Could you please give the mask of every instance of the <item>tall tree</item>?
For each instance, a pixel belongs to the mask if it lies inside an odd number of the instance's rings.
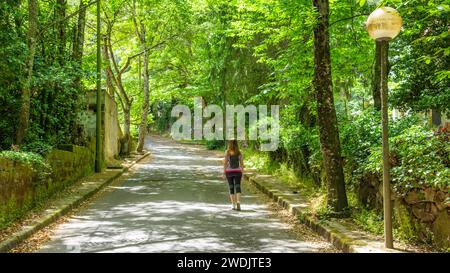
[[[317,119],[319,131],[321,149],[323,157],[323,165],[326,173],[328,194],[327,197],[327,204],[338,213],[348,206],[345,185],[340,145],[335,106],[334,107],[332,80],[329,39],[329,33],[328,29],[329,25],[329,0],[313,0],[313,5],[317,10],[317,24],[314,30],[314,79],[313,83],[317,98]]]
[[[114,90],[117,94],[118,99],[121,105],[124,119],[123,133],[123,137],[121,141],[122,145],[122,153],[127,155],[130,151],[132,142],[131,133],[131,112],[134,99],[127,92],[124,83],[123,75],[129,71],[132,60],[143,53],[138,53],[128,57],[125,62],[119,63],[121,58],[114,53],[113,46],[112,35],[120,13],[122,6],[117,6],[111,11],[105,11],[105,19],[104,19],[107,29],[104,39],[105,48],[103,53],[105,61],[104,62],[106,67],[107,83],[113,83],[109,87],[109,89]],[[108,13],[112,11],[112,14]]]
[[[142,153],[148,126],[148,117],[150,109],[150,87],[149,68],[151,62],[153,64],[152,69],[159,71],[175,70],[179,68],[177,59],[169,56],[171,54],[169,50],[163,53],[164,48],[179,37],[185,27],[180,26],[180,22],[187,23],[182,21],[186,3],[170,1],[139,1],[133,0],[130,6],[131,14],[131,19],[138,42],[138,48],[140,48],[138,55],[142,57],[143,65],[142,75],[143,77],[143,96],[140,95],[142,104],[140,114],[139,133],[137,151]],[[140,79],[140,71],[138,71],[138,78]]]
[[[141,115],[141,121],[139,127],[139,131],[137,151],[142,153],[144,146],[146,133],[147,131],[148,120],[149,106],[149,51],[147,47],[146,27],[142,20],[138,20],[137,16],[136,7],[136,2],[137,1],[133,0],[132,11],[132,18],[134,25],[136,34],[143,50],[143,62],[144,66],[143,75],[144,98],[142,106]]]
[[[145,142],[145,138],[147,131],[148,122],[149,106],[149,60],[148,62],[149,55],[147,51],[143,54],[143,62],[144,66],[143,75],[144,95],[144,99],[142,107],[141,118],[141,120],[139,128],[139,134],[137,150],[138,152],[142,152],[144,147]]]
[[[109,67],[107,71],[112,73],[106,74],[111,77],[114,84],[118,93],[119,98],[124,116],[124,135],[122,141],[122,145],[123,149],[122,152],[126,154],[130,152],[131,144],[131,109],[133,101],[133,98],[128,95],[125,89],[123,82],[123,75],[127,70],[131,64],[131,60],[137,56],[129,57],[124,65],[120,68],[116,59],[111,43],[111,37],[107,35],[105,41],[107,45],[107,50],[108,58],[105,60],[110,62],[105,64]],[[110,68],[112,62],[113,69]]]
[[[22,98],[21,107],[17,132],[16,137],[16,144],[21,144],[26,135],[29,126],[31,90],[33,71],[34,60],[36,44],[37,34],[37,23],[38,5],[37,0],[28,0],[28,4],[29,26],[27,37],[28,47],[28,56],[26,62],[26,72],[27,76],[22,90]]]
[[[109,57],[108,44],[108,39],[106,35],[103,38],[102,52],[103,54],[103,63],[105,63],[104,67],[106,79],[106,85],[107,91],[112,98],[114,98],[117,91],[116,91],[113,80],[113,76],[114,76],[110,65],[111,61]]]

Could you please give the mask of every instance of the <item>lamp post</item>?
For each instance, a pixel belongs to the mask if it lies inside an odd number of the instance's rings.
[[[101,31],[101,25],[100,16],[101,8],[100,10],[101,1],[99,0],[97,2],[97,60],[96,83],[96,147],[95,168],[95,172],[101,172],[101,158],[102,160],[101,153],[102,149],[101,148],[101,102],[102,104],[101,95],[102,94],[101,89],[101,39],[100,35]]]
[[[384,224],[385,246],[387,248],[393,248],[392,221],[391,190],[390,192],[390,171],[388,133],[388,106],[387,73],[388,47],[388,43],[399,34],[402,24],[402,19],[399,14],[395,9],[388,7],[381,7],[372,12],[368,18],[367,23],[367,30],[372,39],[373,39],[380,43],[381,49],[380,76],[382,123],[382,138],[383,160],[383,194]]]

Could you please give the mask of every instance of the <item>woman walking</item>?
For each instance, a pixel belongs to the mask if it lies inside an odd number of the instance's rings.
[[[240,203],[241,185],[241,180],[244,166],[243,163],[243,157],[239,150],[238,144],[237,140],[230,140],[228,143],[228,147],[225,154],[224,165],[224,173],[228,181],[231,203],[232,201],[233,210],[241,211]]]

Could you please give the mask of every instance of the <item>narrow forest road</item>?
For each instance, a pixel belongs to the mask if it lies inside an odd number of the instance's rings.
[[[50,240],[42,245],[38,252],[313,252],[336,251],[331,245],[311,232],[304,238],[290,230],[290,226],[284,222],[268,207],[263,198],[249,189],[248,185],[243,187],[242,212],[232,211],[227,196],[227,185],[221,177],[221,165],[222,159],[217,151],[208,151],[197,145],[180,144],[170,140],[152,135],[147,142],[147,149],[153,152],[151,156],[134,167],[129,175],[124,177],[120,183],[115,183],[85,208],[69,218],[66,222],[56,227]]]

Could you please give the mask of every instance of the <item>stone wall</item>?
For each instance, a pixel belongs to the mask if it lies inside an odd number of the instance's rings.
[[[394,192],[392,196],[394,219],[394,227],[407,239],[418,239],[421,241],[433,244],[439,247],[446,249],[450,248],[450,189],[440,189],[429,187],[411,189],[405,196],[396,195]],[[376,208],[377,210],[382,211],[383,205],[383,187],[381,181],[376,175],[371,176],[366,176],[364,180],[365,196],[364,200],[359,200],[365,205]],[[360,199],[362,194],[360,188]]]
[[[58,185],[54,185],[58,187],[63,184],[69,184],[93,172],[95,161],[95,154],[91,149],[74,145],[61,145],[56,149],[51,151],[47,156],[47,160],[51,167],[52,171],[51,177],[53,182]]]
[[[23,211],[32,207],[33,199],[35,188],[32,181],[36,181],[38,177],[37,172],[30,167],[22,163],[3,158],[0,158],[0,227],[6,222],[14,218]]]
[[[409,232],[418,236],[420,240],[432,243],[438,246],[446,249],[450,248],[450,198],[449,189],[445,190],[428,187],[429,188],[423,188],[411,190],[405,197],[396,196],[394,203],[394,212],[396,212],[396,219],[398,223],[398,227],[406,234]]]
[[[67,186],[79,179],[93,172],[95,158],[93,153],[90,148],[83,147],[72,145],[63,145],[47,154],[46,160],[51,167],[51,174],[44,179],[39,176],[40,170],[36,170],[29,166],[17,161],[10,159],[0,158],[0,228],[4,224],[19,217],[53,194],[63,189]]]

